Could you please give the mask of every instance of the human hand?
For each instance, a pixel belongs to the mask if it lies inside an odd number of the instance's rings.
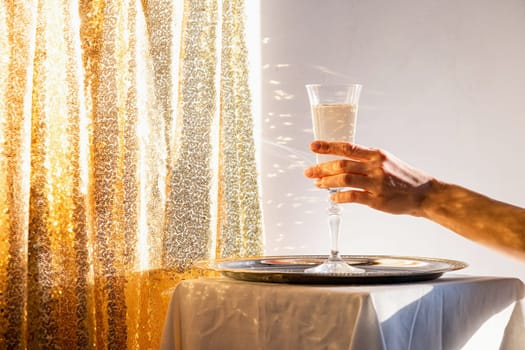
[[[394,214],[408,214],[416,216],[422,216],[422,204],[432,187],[437,185],[437,181],[431,177],[399,160],[384,150],[367,148],[359,145],[342,142],[313,141],[310,145],[311,150],[316,153],[340,156],[346,158],[316,165],[306,169],[304,173],[309,178],[316,179],[316,185],[320,188],[339,188],[344,187],[348,188],[334,194],[331,199],[338,203],[351,202],[365,204],[375,209]]]

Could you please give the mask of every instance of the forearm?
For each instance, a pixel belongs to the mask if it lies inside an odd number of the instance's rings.
[[[439,182],[434,180],[431,189],[422,204],[421,216],[431,220],[446,227],[471,240],[506,253],[525,261],[525,209],[497,201],[459,186]]]

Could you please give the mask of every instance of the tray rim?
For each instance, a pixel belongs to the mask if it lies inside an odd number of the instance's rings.
[[[342,275],[334,274],[329,274],[325,275],[305,273],[300,271],[285,271],[243,268],[225,268],[220,266],[220,264],[227,263],[259,262],[264,260],[281,259],[279,260],[292,259],[304,260],[311,259],[323,260],[327,255],[278,255],[264,256],[219,259],[211,260],[206,260],[194,263],[197,268],[211,270],[218,272],[227,277],[243,281],[281,283],[324,284],[381,284],[414,282],[437,279],[444,273],[463,269],[469,266],[466,262],[452,259],[402,255],[342,255],[343,259],[348,260],[361,260],[365,259],[369,260],[386,259],[441,263],[446,265],[446,267],[427,270],[416,270],[408,272],[383,274],[379,273],[353,274]]]

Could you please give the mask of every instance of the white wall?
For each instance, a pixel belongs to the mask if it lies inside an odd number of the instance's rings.
[[[309,110],[304,84],[318,82],[356,82],[364,85],[358,117],[357,142],[368,146],[384,148],[413,165],[443,180],[460,184],[498,199],[525,207],[525,26],[525,2],[521,0],[492,1],[488,0],[408,0],[400,1],[378,0],[261,0],[262,73],[261,122],[260,144],[263,211],[265,221],[266,255],[327,253],[328,239],[325,215],[326,193],[315,188],[312,182],[302,176],[303,169],[314,162],[314,156],[307,151],[312,138]],[[341,250],[343,254],[384,254],[441,257],[467,261],[470,265],[465,274],[517,276],[525,280],[525,265],[470,242],[431,222],[406,216],[394,216],[353,204],[345,206]]]

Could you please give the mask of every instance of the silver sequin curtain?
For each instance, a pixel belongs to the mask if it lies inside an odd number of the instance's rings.
[[[191,267],[195,260],[256,255],[262,252],[261,221],[255,155],[243,0],[94,0],[86,1],[49,0],[1,1],[0,6],[0,95],[0,348],[18,349],[61,348],[158,348],[164,315],[171,291],[180,279],[209,275]]]

